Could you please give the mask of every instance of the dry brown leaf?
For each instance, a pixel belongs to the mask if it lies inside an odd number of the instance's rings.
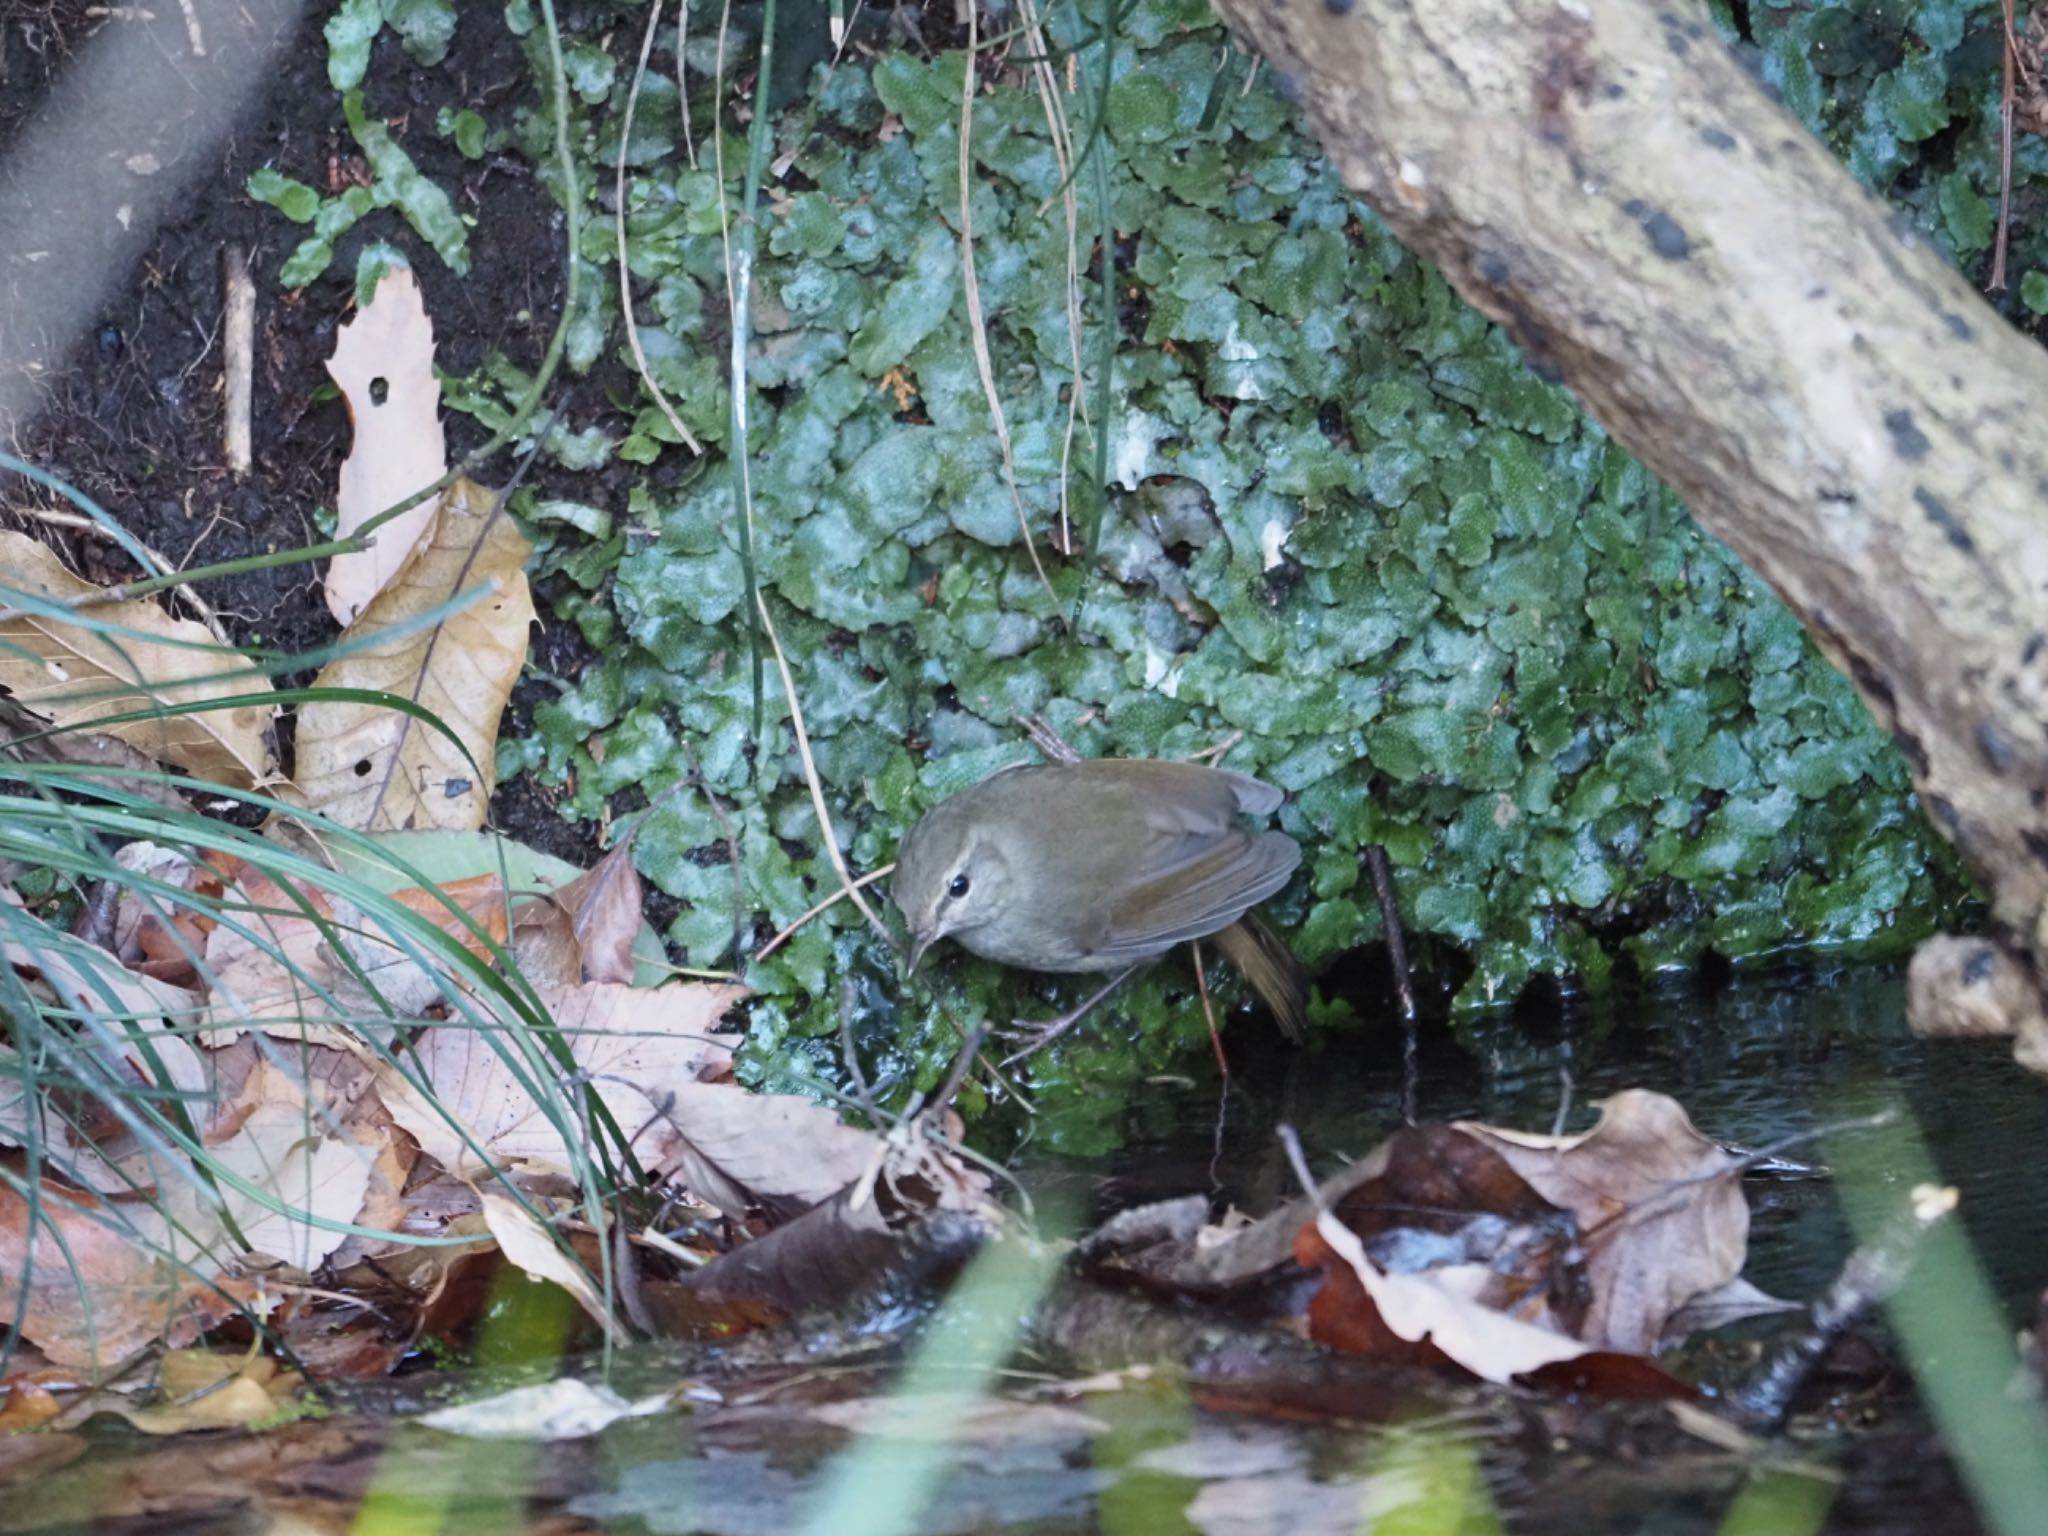
[[[269,678],[247,659],[222,648],[201,623],[175,619],[147,598],[95,605],[82,620],[33,614],[0,622],[0,684],[18,705],[59,726],[79,727],[160,704],[183,705],[273,691]],[[106,732],[149,755],[211,780],[246,787],[270,781],[274,764],[266,737],[275,706],[244,704],[107,726]],[[99,590],[71,573],[50,549],[22,533],[0,529],[0,601],[18,606],[17,593],[59,601]]]
[[[572,985],[580,981],[631,983],[635,969],[633,946],[642,925],[643,887],[631,858],[631,835],[627,835],[593,867],[560,888],[526,899],[513,914],[515,953],[521,969],[537,985]]]
[[[643,1157],[702,1199],[735,1217],[758,1205],[784,1216],[822,1203],[869,1174],[880,1161],[884,1141],[874,1133],[844,1124],[832,1109],[797,1096],[758,1094],[728,1083],[681,1084],[668,1111],[639,1141]]]
[[[452,983],[425,969],[404,949],[389,941],[359,910],[310,886],[296,887],[296,897],[264,873],[245,867],[231,896],[231,915],[262,942],[221,923],[208,937],[206,956],[214,986],[204,1036],[209,1044],[222,1044],[249,1027],[282,1037],[345,1047],[374,1022],[415,1017],[447,998]],[[452,935],[475,954],[489,955],[489,944],[470,929],[465,918],[502,946],[508,925],[501,880],[492,874],[449,883],[440,889],[414,888],[392,893],[390,899]],[[336,963],[330,935],[347,948],[356,968]],[[320,916],[306,916],[301,901]]]
[[[152,1251],[140,1239],[161,1232],[161,1216],[148,1204],[109,1202],[44,1186],[39,1219],[31,1229],[29,1202],[9,1184],[0,1183],[0,1292],[13,1297],[27,1276],[26,1305],[20,1315],[20,1331],[57,1364],[107,1371],[159,1338],[186,1344],[234,1310],[233,1286],[216,1284]]]
[[[254,867],[244,867],[228,896],[222,919],[208,935],[204,960],[212,986],[200,1039],[211,1045],[224,1045],[248,1029],[308,1043],[347,1047],[352,1039],[335,1018],[334,1009],[318,989],[332,990],[332,971],[320,923],[306,913],[306,907],[331,924],[334,914],[326,895],[311,885],[286,888]]]
[[[352,448],[341,469],[336,500],[337,536],[348,537],[368,520],[439,480],[447,471],[445,434],[438,416],[440,385],[434,371],[434,337],[413,272],[402,267],[389,270],[379,283],[372,302],[339,330],[327,369],[344,396],[353,430]],[[431,497],[373,530],[370,549],[333,558],[326,578],[326,605],[345,629],[409,566],[432,536],[441,497]]]
[[[10,1188],[0,1188],[0,1286],[20,1285],[27,1265],[30,1300],[21,1331],[59,1364],[110,1366],[150,1341],[185,1342],[257,1293],[231,1272],[248,1261],[267,1271],[275,1260],[311,1271],[346,1235],[333,1227],[355,1220],[369,1187],[375,1149],[327,1136],[323,1111],[308,1107],[305,1089],[277,1066],[259,1057],[246,1071],[233,1101],[193,1117],[207,1124],[208,1158],[222,1175],[205,1184],[178,1154],[136,1153],[114,1170],[133,1186],[150,1186],[149,1198],[106,1200],[63,1189],[47,1178],[38,1186],[43,1216],[32,1228],[30,1204]]]
[[[1706,1296],[1735,1280],[1744,1265],[1750,1212],[1738,1178],[1739,1162],[1696,1129],[1675,1099],[1633,1088],[1606,1099],[1599,1124],[1583,1135],[1559,1139],[1464,1123],[1457,1128],[1493,1147],[1545,1200],[1575,1213],[1594,1297],[1579,1336],[1594,1346],[1642,1354],[1654,1349],[1670,1318],[1694,1298]]]
[[[580,1126],[583,1109],[580,1093],[563,1093],[560,1065],[530,1031],[515,1023],[497,1031],[450,1023],[429,1029],[406,1059],[408,1069],[423,1072],[433,1095],[424,1095],[408,1073],[388,1064],[379,1069],[378,1089],[393,1118],[417,1139],[424,1153],[459,1174],[481,1173],[488,1167],[567,1171],[573,1166],[567,1146],[528,1086],[536,1076],[553,1086],[558,1112]],[[661,1107],[706,1075],[730,1070],[730,1047],[710,1031],[745,990],[736,986],[682,983],[642,990],[611,983],[586,983],[575,987],[537,989],[578,1064],[630,1139],[662,1121]],[[490,1161],[482,1162],[450,1120],[452,1115]]]
[[[74,730],[42,735],[49,723],[7,698],[0,698],[0,747],[8,758],[25,762],[67,766],[81,770],[79,778],[99,787],[174,809],[182,808],[185,802],[175,787],[153,777],[159,767],[153,758],[111,734]]]
[[[314,687],[382,690],[420,706],[458,737],[474,764],[439,730],[400,710],[358,702],[314,701],[301,707],[297,732],[298,788],[307,806],[356,831],[481,827],[493,787],[496,737],[500,718],[524,660],[534,611],[523,566],[532,548],[491,493],[464,479],[448,490],[431,544],[356,620],[349,637],[363,646],[323,667]],[[423,629],[412,622],[457,598],[477,593],[461,610]]]

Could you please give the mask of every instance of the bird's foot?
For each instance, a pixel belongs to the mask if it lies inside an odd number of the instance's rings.
[[[1042,1021],[1018,1021],[1009,1027],[994,1032],[1002,1037],[1019,1043],[1019,1049],[1003,1059],[1000,1065],[1006,1068],[1036,1053],[1069,1031],[1128,980],[1139,968],[1134,966],[1126,969],[1076,1007],[1053,1019]]]

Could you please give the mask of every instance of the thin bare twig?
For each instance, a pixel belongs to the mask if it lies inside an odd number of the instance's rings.
[[[686,82],[687,71],[686,54],[689,0],[680,0],[674,59],[674,67],[678,106],[687,159],[690,169],[695,171],[698,167],[690,123]],[[718,110],[720,104],[714,99],[714,111]]]
[[[2015,0],[2003,0],[2004,33],[2002,59],[2002,82],[2000,106],[2000,139],[2001,173],[1999,208],[1995,234],[1993,264],[1987,286],[1990,292],[2002,292],[2007,285],[2006,269],[2009,238],[2014,137],[2017,41],[2015,31]]]
[[[228,469],[237,480],[247,476],[252,464],[252,421],[253,333],[256,295],[243,248],[235,243],[225,247],[223,258],[224,308],[223,336],[224,386],[223,450]]]
[[[759,948],[753,958],[755,964],[764,960],[810,921],[841,901],[847,899],[848,889],[842,887],[811,907]],[[866,874],[854,883],[853,889],[862,889],[894,872],[897,866],[892,862]]]
[[[1363,851],[1381,910],[1404,1036],[1402,1110],[1405,1124],[1415,1124],[1419,1094],[1418,1013],[1414,998],[1403,929],[1385,851],[1379,845],[1366,845]]]
[[[58,509],[16,505],[8,509],[21,517],[114,542],[116,535],[92,518]],[[170,588],[192,611],[218,642],[227,647],[233,644],[215,610],[189,585],[180,583]],[[144,552],[164,570],[174,570],[171,563],[149,546],[140,545]],[[9,621],[21,615],[11,611],[0,611],[0,621]],[[63,603],[67,607],[88,605]]]
[[[1060,602],[1038,552],[1018,480],[1012,443],[995,377],[977,276],[972,220],[972,111],[976,82],[979,4],[969,0],[967,46],[963,71],[958,156],[963,284],[974,355],[999,447],[1004,474],[1028,556],[1057,618],[1063,618]]]
[[[827,856],[839,877],[845,895],[854,902],[891,950],[899,949],[898,941],[864,898],[841,853],[812,752],[792,674],[763,595],[757,597],[758,612],[789,704],[797,748]]]
[[[1052,56],[1034,0],[1020,0],[1019,11],[1026,43],[1034,60],[1033,72],[1047,120],[1056,170],[1060,177],[1066,240],[1065,296],[1073,383],[1069,391],[1067,421],[1062,440],[1059,519],[1059,546],[1064,554],[1074,549],[1070,515],[1070,463],[1077,421],[1085,419],[1086,406],[1081,351],[1082,328],[1077,198],[1073,185],[1071,133]]]
[[[620,305],[624,328],[639,376],[674,431],[692,452],[701,455],[703,446],[683,422],[664,391],[653,378],[641,342],[633,303],[626,223],[626,171],[632,124],[663,7],[663,0],[653,0],[635,71],[624,109],[615,175],[615,230],[617,250]],[[682,0],[682,9],[686,14],[688,0]]]

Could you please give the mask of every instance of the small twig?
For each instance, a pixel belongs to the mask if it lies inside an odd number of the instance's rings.
[[[689,0],[680,0],[674,59],[674,68],[678,106],[687,159],[691,170],[695,171],[698,167],[690,123],[686,80],[687,72],[686,53]],[[718,110],[718,103],[714,101],[714,111]]]
[[[2007,286],[2006,268],[2009,238],[2014,137],[2016,70],[2015,0],[2003,0],[2004,29],[2000,110],[2000,148],[2001,174],[1999,208],[1995,234],[1993,264],[1987,287],[1992,292],[2002,292]]]
[[[972,172],[972,111],[976,80],[976,53],[978,45],[979,0],[967,0],[968,35],[963,73],[958,152],[960,201],[962,277],[972,347],[999,448],[1006,483],[1017,517],[1021,538],[1057,621],[1064,620],[1060,602],[1039,555],[1018,481],[1011,438],[996,382],[978,282],[971,211],[974,182]]]
[[[1189,944],[1198,990],[1198,994],[1207,1026],[1209,1038],[1221,1076],[1227,1081],[1231,1074],[1221,1039],[1206,978],[1199,939]]]
[[[757,594],[757,610],[790,707],[794,736],[826,852],[847,896],[857,905],[878,934],[893,950],[899,947],[896,939],[865,899],[852,876],[841,853],[812,752],[792,674],[763,595]]]
[[[1016,718],[1028,739],[1052,762],[1065,765],[1073,765],[1082,761],[1082,755],[1068,743],[1049,722],[1035,714],[1020,714]]]
[[[1241,730],[1234,730],[1219,742],[1189,756],[1187,761],[1217,766],[1226,755],[1245,739],[1245,733]]]
[[[963,1085],[991,1028],[985,1018],[966,1036],[938,1093],[930,1102],[940,1113],[951,1104]],[[997,1069],[995,1073],[998,1082],[1008,1084]]]
[[[734,884],[733,939],[733,963],[738,964],[744,945],[745,921],[747,909],[744,870],[742,862],[739,836],[730,815],[706,780],[699,760],[687,736],[679,733],[678,740],[693,781],[702,792],[727,844],[729,866]]]
[[[856,1092],[858,1099],[872,1126],[879,1129],[888,1123],[875,1100],[871,1087],[859,1062],[852,1029],[853,1003],[857,983],[852,972],[848,971],[841,975],[839,991],[839,1032],[843,1063]]]
[[[1085,418],[1086,406],[1081,348],[1082,323],[1077,198],[1073,183],[1071,134],[1047,39],[1033,0],[1020,0],[1019,10],[1025,41],[1035,61],[1033,71],[1048,125],[1050,142],[1060,180],[1066,239],[1065,305],[1067,314],[1072,386],[1068,393],[1067,421],[1062,439],[1059,518],[1059,548],[1070,555],[1074,548],[1070,512],[1071,454],[1077,422]]]
[[[1402,1112],[1405,1124],[1416,1124],[1419,1092],[1418,1014],[1413,993],[1403,928],[1384,848],[1369,843],[1362,850],[1379,901],[1395,984],[1397,1003],[1404,1032],[1403,1061]]]
[[[641,342],[633,303],[626,222],[626,168],[633,121],[663,7],[663,0],[653,0],[637,63],[623,113],[615,177],[615,221],[621,318],[639,376],[674,431],[692,452],[701,455],[702,445],[679,416],[664,391],[653,378]],[[682,104],[679,79],[679,104],[687,124],[687,109]],[[682,9],[686,14],[689,0],[682,0]],[[678,52],[678,72],[682,68]]]
[[[224,308],[223,339],[225,408],[223,425],[225,461],[232,475],[239,480],[247,475],[252,465],[252,422],[253,336],[256,294],[242,247],[231,243],[223,254]]]
[[[1553,1138],[1560,1138],[1564,1135],[1574,1100],[1575,1082],[1569,1067],[1561,1063],[1558,1069],[1560,1088],[1560,1099],[1553,1123],[1551,1134]]]
[[[764,960],[809,922],[848,896],[848,889],[841,887],[814,905],[766,942],[753,956],[754,964]],[[853,890],[864,888],[894,872],[896,864],[892,862],[870,872],[854,882]]]
[[[1664,1182],[1650,1194],[1586,1226],[1581,1233],[1581,1243],[1589,1243],[1610,1228],[1647,1217],[1673,1197],[1694,1186],[1730,1179],[1774,1161],[1792,1147],[1849,1133],[1879,1129],[1893,1123],[1898,1117],[1896,1109],[1886,1108],[1869,1115],[1796,1132],[1764,1146],[1733,1157],[1727,1165],[1711,1171]]]
[[[1783,1426],[1796,1396],[1835,1341],[1899,1288],[1910,1271],[1930,1233],[1954,1214],[1959,1198],[1956,1188],[1921,1184],[1911,1192],[1907,1208],[1892,1215],[1874,1236],[1854,1250],[1835,1279],[1808,1310],[1808,1325],[1779,1340],[1742,1385],[1727,1394],[1728,1415],[1746,1428],[1770,1430]]]
[[[1291,1168],[1307,1199],[1320,1216],[1325,1209],[1320,1186],[1312,1175],[1297,1133],[1291,1125],[1284,1122],[1276,1127],[1275,1134],[1280,1140]]]

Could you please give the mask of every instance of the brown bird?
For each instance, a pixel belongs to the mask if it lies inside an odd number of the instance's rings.
[[[1007,769],[954,795],[927,814],[903,840],[890,890],[911,929],[913,971],[936,940],[950,938],[975,954],[1020,968],[1061,973],[1116,972],[1114,979],[1070,1013],[1024,1031],[1027,1054],[1062,1034],[1139,968],[1182,942],[1212,936],[1294,1040],[1305,1038],[1305,988],[1301,971],[1278,937],[1251,909],[1284,887],[1301,860],[1299,845],[1283,832],[1249,830],[1240,816],[1270,817],[1284,799],[1279,789],[1246,775],[1181,761],[1094,760]]]

